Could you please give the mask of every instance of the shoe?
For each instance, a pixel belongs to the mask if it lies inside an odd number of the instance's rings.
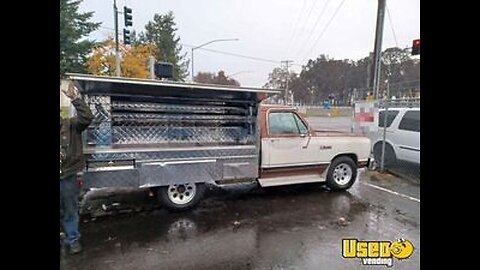
[[[77,241],[74,242],[69,245],[69,254],[77,254],[81,252],[82,251],[82,247],[80,243]]]

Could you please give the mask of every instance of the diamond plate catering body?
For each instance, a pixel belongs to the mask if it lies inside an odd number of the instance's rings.
[[[94,119],[83,135],[84,143],[84,152],[88,160],[84,173],[84,187],[89,188],[120,187],[150,187],[210,182],[216,184],[256,179],[259,173],[260,139],[257,117],[261,100],[279,92],[274,90],[171,82],[155,80],[132,79],[76,74],[69,74],[69,79],[74,82],[94,115]]]

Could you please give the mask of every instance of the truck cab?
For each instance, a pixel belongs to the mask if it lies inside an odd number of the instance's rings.
[[[261,142],[261,151],[259,181],[262,186],[268,186],[314,182],[326,182],[330,188],[337,190],[349,188],[354,182],[357,175],[357,169],[368,166],[370,154],[370,140],[365,137],[349,133],[315,130],[309,126],[307,120],[292,107],[275,105],[261,105],[259,115]]]

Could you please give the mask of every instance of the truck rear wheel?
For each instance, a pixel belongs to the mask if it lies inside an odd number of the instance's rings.
[[[326,180],[327,186],[331,189],[335,191],[341,190],[345,190],[351,187],[355,181],[357,176],[357,171],[358,167],[355,163],[350,157],[345,156],[341,156],[334,159],[329,167]]]
[[[203,183],[187,183],[185,184],[173,184],[165,187],[161,187],[157,190],[158,194],[158,198],[161,204],[166,207],[170,211],[177,212],[187,210],[193,208],[203,197],[205,191],[205,187]]]

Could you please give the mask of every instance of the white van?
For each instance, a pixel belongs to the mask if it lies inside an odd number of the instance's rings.
[[[399,160],[420,164],[420,108],[403,108],[389,108],[387,114],[387,127],[385,141],[385,164],[386,166],[394,164],[398,160]],[[381,159],[385,114],[385,109],[380,109],[379,112],[378,131],[369,135],[372,141],[373,153],[377,164],[380,164]]]

